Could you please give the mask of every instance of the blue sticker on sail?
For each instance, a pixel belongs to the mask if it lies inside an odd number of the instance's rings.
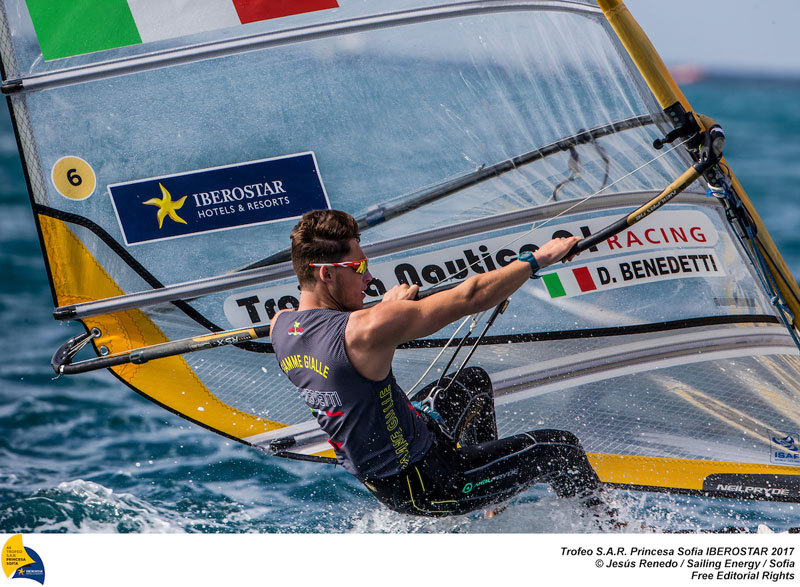
[[[295,218],[310,210],[331,208],[312,152],[281,157],[130,182],[110,185],[109,191],[126,244],[130,245]]]

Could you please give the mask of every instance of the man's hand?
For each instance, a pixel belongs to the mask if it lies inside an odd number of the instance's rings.
[[[577,255],[573,255],[567,259],[563,258],[581,238],[576,236],[566,238],[556,238],[546,243],[534,253],[534,255],[540,267],[543,268],[560,260],[564,262],[572,260]]]
[[[382,301],[411,300],[415,299],[419,291],[419,285],[414,285],[400,284],[395,286],[384,294]]]

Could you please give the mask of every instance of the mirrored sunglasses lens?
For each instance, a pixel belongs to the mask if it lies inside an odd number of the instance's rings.
[[[359,263],[357,267],[353,267],[357,273],[362,275],[366,273],[368,266],[368,261],[369,260],[365,259]]]

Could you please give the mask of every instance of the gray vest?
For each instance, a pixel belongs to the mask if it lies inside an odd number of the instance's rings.
[[[275,320],[272,327],[271,339],[280,367],[296,387],[326,433],[339,461],[346,470],[361,480],[386,477],[399,473],[424,456],[432,444],[433,435],[397,384],[391,371],[383,381],[373,381],[359,374],[351,364],[344,348],[344,333],[350,313],[327,309],[313,309],[300,312],[292,311],[283,312]]]

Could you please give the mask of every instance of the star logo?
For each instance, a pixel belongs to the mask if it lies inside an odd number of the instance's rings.
[[[160,182],[159,186],[162,192],[162,199],[153,198],[142,203],[145,205],[153,205],[159,208],[157,215],[159,226],[161,230],[165,217],[169,216],[169,218],[176,222],[188,224],[176,213],[183,205],[187,197],[186,195],[177,201],[173,202],[170,194]]]

